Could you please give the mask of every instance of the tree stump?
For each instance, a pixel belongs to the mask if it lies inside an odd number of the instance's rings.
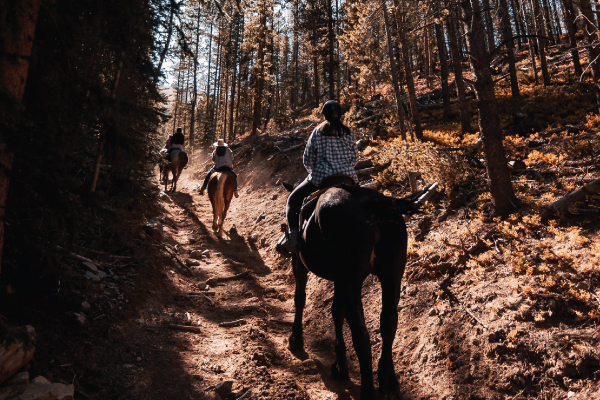
[[[0,327],[0,384],[16,373],[18,370],[32,359],[35,349],[35,344],[36,340],[34,327],[28,325],[24,327],[14,328],[4,328]]]

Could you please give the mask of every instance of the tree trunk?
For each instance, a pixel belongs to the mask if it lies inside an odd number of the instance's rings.
[[[503,137],[494,90],[494,82],[492,78],[489,57],[485,47],[483,23],[481,19],[480,8],[478,0],[462,0],[462,5],[465,15],[471,26],[469,32],[470,38],[470,58],[472,69],[476,77],[474,84],[477,97],[479,127],[483,144],[486,161],[486,167],[489,181],[488,181],[496,214],[505,218],[516,209],[516,199],[510,179],[510,175],[503,145]]]
[[[404,19],[405,11],[403,1],[399,0],[394,0],[397,9],[398,41],[400,45],[402,53],[402,59],[404,67],[405,78],[408,90],[413,122],[414,126],[415,135],[418,140],[421,140],[423,136],[423,132],[420,120],[420,116],[417,103],[414,81],[412,74],[412,70],[410,60],[410,50],[406,38]]]
[[[196,111],[198,90],[197,89],[197,75],[198,63],[199,51],[200,29],[200,9],[198,9],[195,50],[194,60],[193,81],[193,94],[191,108],[191,114],[188,145],[190,149],[190,154],[193,154],[194,150],[195,138],[195,131]]]
[[[407,141],[405,124],[404,122],[405,118],[402,95],[399,88],[399,84],[394,48],[392,40],[392,32],[387,9],[387,5],[383,3],[383,12],[386,31],[387,40],[391,71],[396,100],[398,118],[398,122],[400,126],[402,140]]]
[[[266,36],[266,32],[265,31],[267,19],[266,5],[262,2],[260,6],[260,26],[259,41],[257,53],[256,63],[255,67],[257,71],[254,92],[254,102],[252,122],[252,135],[256,135],[261,122],[262,114],[262,101],[264,82],[264,51]]]
[[[519,38],[517,41],[518,49],[521,50],[522,46],[522,40],[521,35],[524,35],[525,33],[524,27],[523,27],[519,12],[518,5],[518,1],[512,0],[511,0],[511,4],[513,12],[513,17],[516,29],[517,35]]]
[[[483,0],[483,4],[484,10],[482,10],[484,15],[485,22],[486,28],[485,26],[485,31],[487,39],[487,49],[489,54],[495,49],[494,27],[493,22],[491,17],[491,13],[490,0]]]
[[[90,192],[95,192],[98,180],[100,167],[105,147],[106,141],[106,132],[104,131],[100,133],[98,148],[95,165],[91,184],[90,188]],[[116,97],[116,92],[118,88],[122,69],[124,61],[120,60],[117,67],[113,81],[111,92],[111,97],[112,103],[109,107],[108,116],[108,120],[112,123],[114,128],[116,126],[114,106],[115,101]]]
[[[320,105],[320,95],[319,80],[318,61],[318,57],[317,55],[313,55],[313,64],[314,94],[315,108],[318,108]]]
[[[577,48],[576,35],[575,37],[576,30],[574,25],[575,17],[575,13],[572,0],[562,0],[563,7],[564,13],[565,25],[566,25],[569,38],[569,46],[572,57],[575,74],[580,77],[583,73],[580,61],[579,52]]]
[[[293,35],[293,47],[292,62],[294,70],[294,77],[292,90],[291,97],[291,108],[293,112],[296,108],[298,103],[299,86],[298,83],[298,75],[299,71],[298,67],[299,59],[299,28],[298,24],[299,12],[299,0],[294,0],[294,11],[293,18],[294,16]]]
[[[516,97],[520,95],[518,83],[514,50],[514,44],[509,15],[507,1],[505,0],[499,0],[500,12],[502,21],[503,37],[503,41],[508,41],[506,44],[509,63],[509,67],[511,86],[511,92],[513,97]]]
[[[456,10],[454,7],[451,17],[447,22],[448,34],[454,72],[458,103],[460,113],[461,129],[462,133],[472,132],[471,122],[471,117],[469,112],[465,94],[465,91],[459,46],[457,33],[456,16]]]
[[[540,59],[542,73],[544,86],[548,86],[551,84],[550,77],[548,70],[546,56],[547,40],[543,38],[547,36],[546,30],[544,26],[543,16],[540,7],[539,0],[531,0],[533,4],[533,8],[535,16],[534,21],[535,31],[537,35],[542,36],[538,38],[538,44]]]
[[[1,260],[4,238],[4,217],[9,185],[10,172],[12,168],[13,154],[6,147],[5,138],[19,133],[19,125],[18,117],[25,89],[34,37],[41,0],[23,0],[7,2],[2,7],[0,18],[0,93],[5,98],[0,104],[0,273],[1,271]]]
[[[528,39],[529,53],[531,61],[531,66],[533,70],[534,74],[534,79],[537,85],[538,81],[538,77],[537,66],[535,58],[535,38],[529,36]],[[527,15],[526,10],[525,3],[521,3],[521,10],[525,24],[527,28],[527,33],[530,35],[536,31],[532,28],[532,24]],[[516,1],[522,1],[518,0]]]
[[[580,0],[580,8],[585,18],[584,19],[585,28],[583,29],[588,45],[587,49],[588,49],[590,64],[590,68],[592,72],[592,77],[594,84],[596,98],[599,111],[600,113],[600,89],[598,85],[598,81],[600,78],[600,47],[598,43],[599,36],[598,29],[594,24],[594,17],[589,0]]]
[[[328,15],[328,54],[329,60],[328,64],[329,84],[329,99],[335,99],[335,64],[334,60],[335,54],[335,34],[333,28],[333,19],[332,0],[326,0],[327,11]]]
[[[170,12],[169,23],[167,33],[167,38],[165,42],[165,46],[160,55],[159,62],[157,66],[155,78],[154,80],[155,84],[157,83],[161,73],[162,66],[170,45],[170,41],[172,36],[174,14],[176,5],[174,0],[170,0]]]
[[[437,23],[439,24],[435,24],[435,30],[439,56],[440,61],[441,75],[441,80],[443,99],[444,114],[444,118],[448,119],[451,115],[450,93],[449,88],[448,79],[449,75],[448,64],[448,60],[445,43],[444,36],[443,27],[441,23]]]
[[[547,0],[542,0],[543,13],[543,17],[545,21],[546,28],[547,34],[549,38],[551,44],[555,44],[558,42],[557,41],[554,37],[553,31],[553,27],[549,5]]]
[[[239,47],[241,36],[240,30],[243,29],[243,16],[236,12],[235,17],[235,28],[233,52],[233,65],[231,89],[231,103],[229,113],[229,128],[228,132],[229,140],[234,140],[234,121],[235,101],[237,78],[237,70]]]
[[[4,331],[5,328],[0,327],[0,384],[14,375],[17,371],[31,360],[35,351],[36,341],[35,329],[28,324],[27,326],[18,328],[10,328]]]

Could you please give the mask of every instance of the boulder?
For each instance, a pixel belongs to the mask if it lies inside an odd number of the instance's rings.
[[[0,400],[72,400],[74,397],[74,384],[51,383],[46,378],[39,376],[33,380],[30,384],[26,385],[11,386],[0,389]]]
[[[145,223],[143,228],[146,233],[157,241],[162,242],[164,235],[163,226],[159,221],[155,220],[150,220]]]

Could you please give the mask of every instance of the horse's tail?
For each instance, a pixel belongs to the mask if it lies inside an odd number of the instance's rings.
[[[187,165],[189,160],[188,157],[187,153],[183,151],[182,150],[179,154],[179,156],[181,168],[182,169]]]
[[[224,173],[219,173],[219,174],[215,196],[215,213],[220,220],[222,217],[225,205],[224,192],[224,187],[228,177],[228,174]]]

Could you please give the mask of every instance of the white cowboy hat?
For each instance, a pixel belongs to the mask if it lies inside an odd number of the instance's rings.
[[[214,143],[213,142],[213,147],[219,147],[221,146],[228,147],[228,145],[229,144],[225,143],[224,139],[218,139],[218,141]]]

